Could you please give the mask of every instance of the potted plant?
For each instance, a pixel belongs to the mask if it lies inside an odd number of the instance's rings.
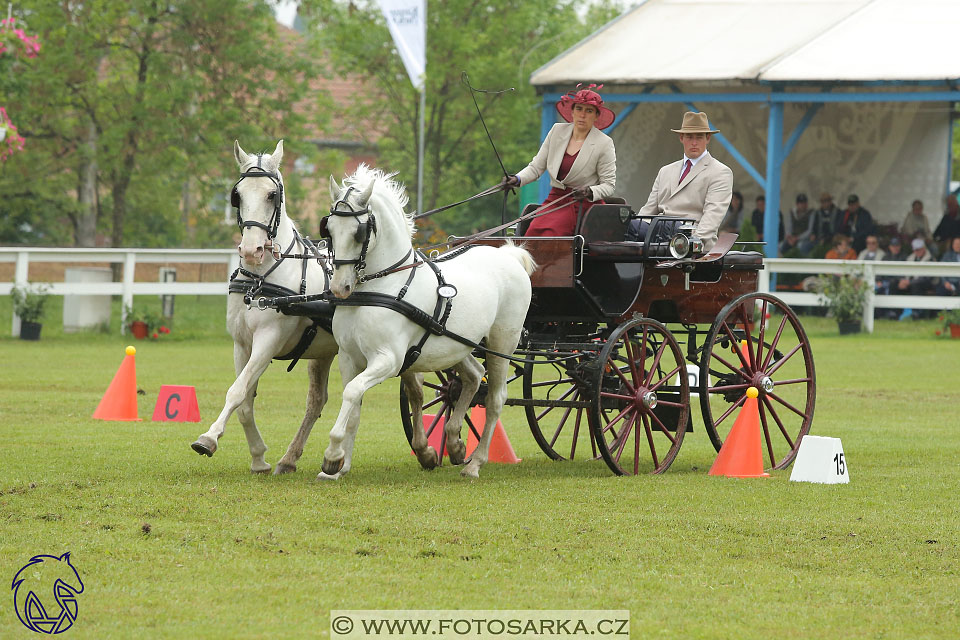
[[[943,311],[940,315],[939,318],[943,324],[943,329],[935,331],[937,335],[948,335],[952,338],[960,338],[960,308]]]
[[[836,276],[827,276],[821,279],[819,290],[819,294],[838,324],[839,330],[841,335],[859,332],[863,315],[869,284],[862,278],[862,274],[854,272]]]
[[[144,339],[148,337],[157,338],[162,334],[169,333],[169,329],[164,325],[165,321],[163,317],[158,313],[152,311],[127,307],[126,310],[126,318],[131,334],[137,339]]]
[[[39,340],[42,326],[41,320],[50,285],[42,284],[32,288],[29,284],[22,288],[14,286],[11,292],[14,313],[19,317],[21,322],[20,331],[20,338],[24,340]]]

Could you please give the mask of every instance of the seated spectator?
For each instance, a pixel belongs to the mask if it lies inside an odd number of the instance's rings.
[[[900,233],[904,239],[912,239],[917,237],[921,237],[929,247],[932,243],[933,238],[927,217],[923,210],[923,202],[918,199],[912,202],[911,209],[907,214],[900,228]]]
[[[876,235],[869,235],[866,239],[866,248],[858,254],[858,260],[871,260],[880,261],[884,260],[886,253],[884,250],[879,247],[879,242]]]
[[[884,261],[904,261],[906,257],[902,250],[902,244],[900,238],[894,236],[890,241],[884,257],[881,259]]]
[[[936,285],[935,278],[927,276],[919,276],[915,277],[902,277],[897,281],[896,293],[915,295],[921,295],[933,293]],[[905,262],[928,262],[932,261],[932,257],[925,244],[922,239],[917,238],[912,241],[911,246],[913,251],[910,255],[906,257]]]
[[[741,225],[743,221],[744,207],[743,195],[738,191],[734,190],[732,193],[731,201],[720,227],[720,232],[727,232],[740,233]]]
[[[945,277],[940,279],[940,282],[937,287],[937,295],[960,295],[960,277]],[[940,261],[943,262],[960,263],[960,236],[954,236],[950,241],[948,250],[943,255]]]
[[[809,240],[813,232],[814,212],[809,209],[806,193],[799,193],[796,197],[795,206],[786,217],[785,232],[785,237],[781,246],[781,254],[785,254],[795,248],[801,257],[807,255],[813,247]]]
[[[952,194],[947,197],[946,204],[946,209],[938,225],[933,233],[933,237],[934,241],[940,244],[943,250],[947,250],[946,242],[953,237],[960,236],[960,207],[956,195]]]
[[[833,247],[823,256],[827,259],[853,260],[857,259],[857,254],[850,245],[850,240],[845,234],[835,234],[833,241]]]
[[[811,235],[809,239],[812,244],[824,244],[828,242],[834,234],[834,230],[839,223],[839,218],[841,213],[834,203],[832,195],[827,192],[823,192],[820,196],[820,208],[814,212],[813,219],[811,222]]]
[[[764,241],[764,236],[765,200],[765,196],[761,194],[756,198],[755,203],[756,207],[751,214],[751,222],[757,232],[758,240]],[[779,224],[778,241],[783,240],[784,234],[784,229],[782,212],[779,212]]]
[[[859,197],[855,194],[850,194],[847,200],[849,205],[839,218],[835,232],[843,234],[852,238],[852,247],[857,252],[862,251],[866,246],[866,236],[875,233],[873,219],[871,213],[860,205]]]

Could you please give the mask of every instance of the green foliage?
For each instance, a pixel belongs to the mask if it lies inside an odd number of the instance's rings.
[[[21,321],[30,322],[40,322],[43,314],[44,308],[48,299],[46,294],[51,288],[49,284],[41,284],[34,286],[28,285],[22,288],[14,286],[11,291],[14,312],[20,317]]]
[[[507,171],[516,172],[528,163],[538,149],[540,138],[540,102],[529,82],[529,74],[619,13],[618,4],[607,2],[596,4],[581,19],[572,3],[555,0],[491,0],[480,3],[470,0],[448,0],[428,2],[425,134],[424,209],[459,200],[498,182],[503,175],[478,117],[470,91],[461,81],[461,72],[466,72],[474,88],[490,90],[516,89],[504,94],[477,93],[476,98]],[[419,95],[409,80],[376,3],[369,0],[346,3],[335,0],[303,0],[300,14],[309,20],[317,54],[333,61],[333,73],[357,73],[376,89],[355,98],[348,118],[379,132],[380,165],[399,174],[411,197],[411,207],[416,207]],[[490,198],[443,212],[442,227],[458,234],[489,227],[500,221],[500,199]]]
[[[20,68],[15,80],[0,87],[16,110],[20,130],[27,140],[25,150],[0,176],[0,199],[5,215],[0,216],[0,241],[70,244],[69,228],[76,244],[91,245],[98,235],[108,235],[113,245],[163,246],[222,245],[232,232],[223,228],[224,196],[233,178],[232,141],[237,138],[252,147],[272,147],[278,138],[287,137],[287,151],[310,157],[316,153],[307,133],[318,130],[318,123],[308,123],[298,105],[309,98],[308,79],[316,75],[318,63],[296,35],[279,37],[271,6],[262,0],[170,0],[160,3],[147,0],[96,0],[66,3],[25,0],[14,8],[44,44],[40,56]]]
[[[137,322],[142,322],[147,325],[147,332],[149,336],[167,324],[167,320],[158,312],[145,306],[125,307],[125,317],[128,325]]]
[[[836,276],[825,276],[820,279],[819,293],[829,308],[838,323],[847,323],[858,322],[862,319],[867,294],[869,290],[870,284],[864,280],[861,273],[857,272]]]

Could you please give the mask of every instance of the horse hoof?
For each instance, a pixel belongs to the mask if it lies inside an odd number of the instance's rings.
[[[429,445],[426,450],[421,454],[417,454],[417,458],[423,469],[431,470],[439,466],[440,462],[439,456],[435,448]]]
[[[296,472],[296,465],[292,465],[284,463],[278,463],[276,467],[273,472],[273,475],[279,475]]]
[[[336,461],[331,461],[325,458],[321,467],[324,474],[331,476],[335,476],[343,468],[344,462],[344,457]]]
[[[471,479],[479,479],[479,468],[471,464],[469,464],[463,468],[460,473],[461,477]]]
[[[340,475],[339,473],[335,475],[329,475],[323,472],[319,473],[316,478],[319,481],[335,481],[339,479]]]
[[[212,457],[217,448],[216,442],[206,436],[200,436],[195,442],[191,444],[191,448],[197,453],[208,457]]]
[[[451,465],[463,465],[466,454],[466,447],[462,440],[458,439],[455,441],[447,443],[447,452]]]
[[[271,468],[268,464],[265,468],[259,469],[255,468],[251,468],[251,473],[253,474],[257,474],[261,475],[268,474],[271,472]]]

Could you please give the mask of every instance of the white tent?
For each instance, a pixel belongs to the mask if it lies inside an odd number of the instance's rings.
[[[754,196],[765,192],[782,193],[781,210],[788,211],[797,192],[806,192],[813,204],[821,191],[831,192],[841,207],[848,193],[855,192],[880,223],[900,223],[914,198],[924,199],[931,224],[937,223],[948,182],[953,101],[959,101],[960,56],[951,53],[960,29],[960,0],[646,0],[534,72],[530,81],[543,92],[544,133],[554,121],[553,102],[578,82],[603,82],[605,99],[621,115],[611,132],[618,149],[618,192],[632,203],[644,201],[658,167],[674,159],[681,149],[670,129],[678,126],[683,112],[691,107],[706,111],[723,136],[711,145],[711,152],[735,170],[735,188],[744,192],[748,212]]]

